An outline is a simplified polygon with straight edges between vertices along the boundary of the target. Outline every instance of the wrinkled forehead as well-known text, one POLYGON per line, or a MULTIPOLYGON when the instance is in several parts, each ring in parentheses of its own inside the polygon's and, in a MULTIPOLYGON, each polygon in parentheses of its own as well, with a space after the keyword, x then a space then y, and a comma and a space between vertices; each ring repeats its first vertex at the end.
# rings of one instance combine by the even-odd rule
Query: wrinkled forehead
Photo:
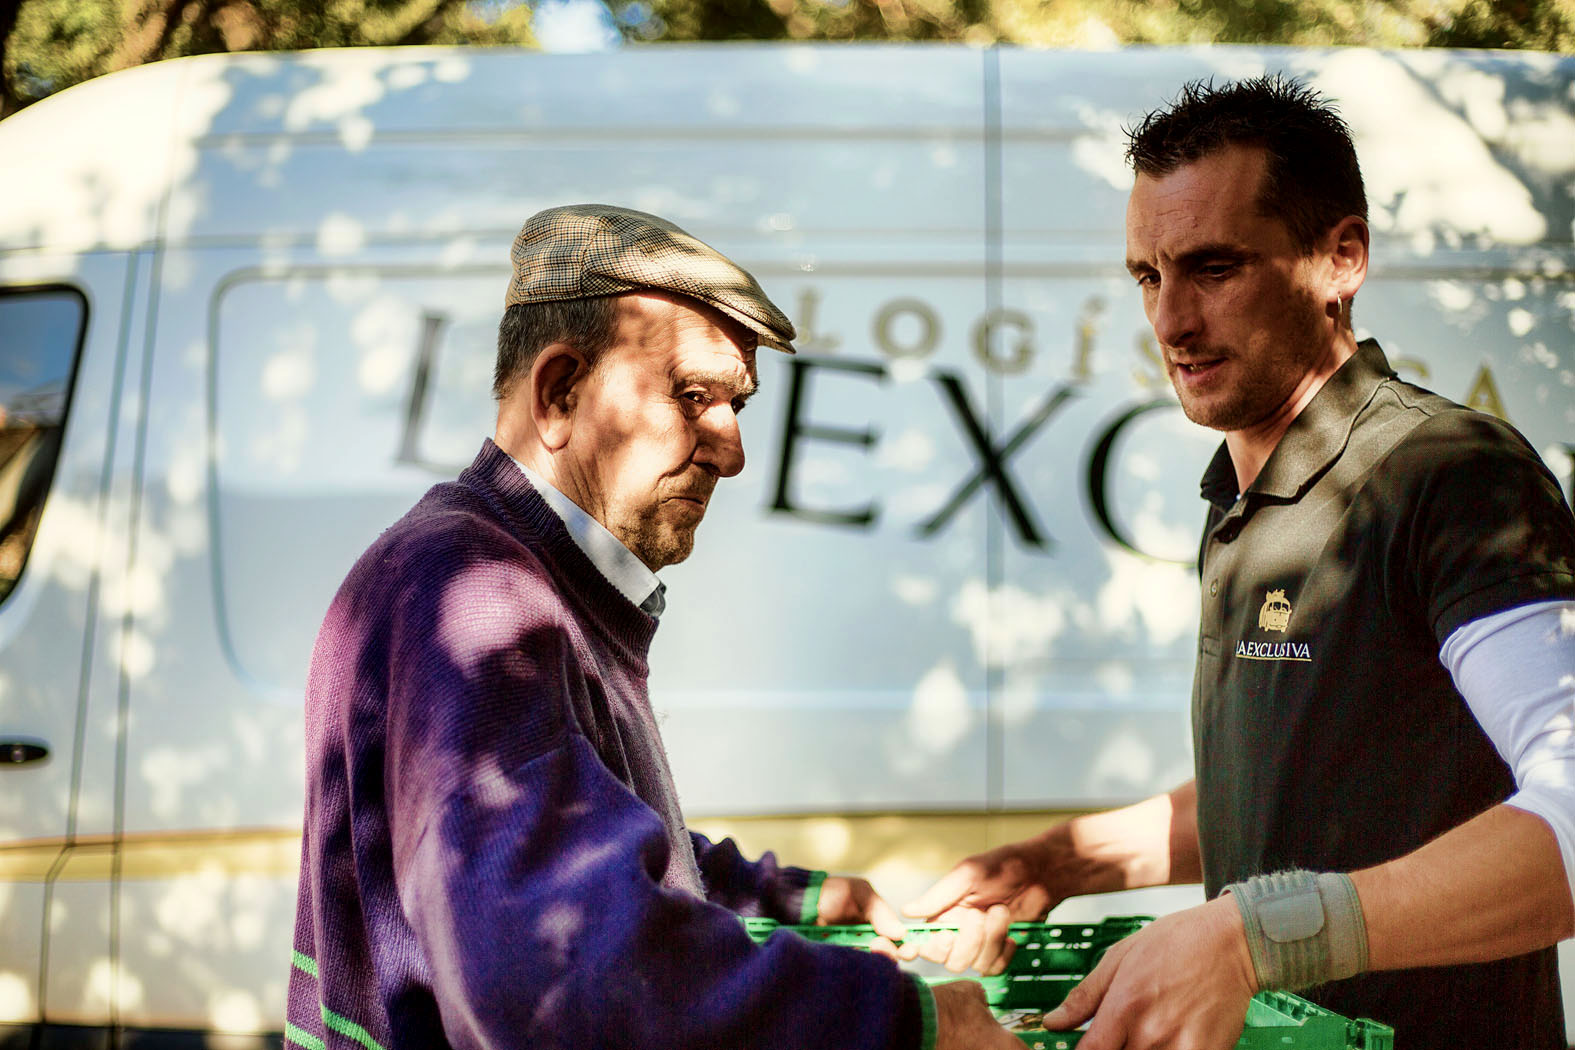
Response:
POLYGON ((675 366, 681 360, 712 374, 731 373, 755 381, 758 338, 754 332, 706 304, 680 295, 654 292, 639 292, 618 296, 622 340, 671 357, 675 366))

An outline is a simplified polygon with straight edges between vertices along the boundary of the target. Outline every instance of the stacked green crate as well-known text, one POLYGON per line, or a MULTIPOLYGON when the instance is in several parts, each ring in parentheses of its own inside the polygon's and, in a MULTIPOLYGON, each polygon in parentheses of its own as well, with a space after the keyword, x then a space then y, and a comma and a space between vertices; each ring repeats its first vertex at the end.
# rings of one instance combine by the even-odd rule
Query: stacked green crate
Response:
MULTIPOLYGON (((1016 923, 1010 931, 1018 946, 1005 973, 980 979, 992 1009, 1030 1050, 1070 1050, 1080 1040, 1079 1032, 1047 1032, 1041 1025, 1043 1013, 1054 1008, 1093 967, 1107 948, 1151 920, 1145 917, 1120 917, 1087 924, 1016 923)), ((1393 1050, 1393 1030, 1367 1019, 1350 1020, 1286 992, 1262 992, 1251 1000, 1237 1050, 1393 1050)), ((870 926, 787 926, 768 919, 745 919, 750 935, 760 943, 781 929, 820 942, 864 949, 877 937, 870 926)), ((938 932, 955 930, 944 926, 909 926, 909 939, 922 941, 938 932)), ((925 978, 932 981, 956 979, 948 975, 925 978)))

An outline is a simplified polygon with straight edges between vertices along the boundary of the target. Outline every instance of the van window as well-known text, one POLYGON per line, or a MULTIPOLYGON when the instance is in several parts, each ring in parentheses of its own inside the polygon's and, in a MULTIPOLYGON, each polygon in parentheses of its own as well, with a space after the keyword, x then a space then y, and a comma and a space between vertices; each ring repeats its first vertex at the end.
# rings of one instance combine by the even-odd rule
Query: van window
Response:
POLYGON ((75 367, 80 348, 86 310, 84 297, 69 289, 55 288, 0 292, 0 601, 5 600, 17 583, 30 550, 57 461, 75 367))

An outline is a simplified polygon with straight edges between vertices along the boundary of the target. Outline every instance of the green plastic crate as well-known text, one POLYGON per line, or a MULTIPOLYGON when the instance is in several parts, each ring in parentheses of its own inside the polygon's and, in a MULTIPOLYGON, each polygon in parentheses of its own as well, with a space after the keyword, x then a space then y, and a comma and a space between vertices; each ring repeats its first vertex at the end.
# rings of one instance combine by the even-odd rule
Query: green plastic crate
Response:
MULTIPOLYGON (((1045 1032, 1040 1021, 1043 1013, 1056 1007, 1097 962, 1107 948, 1152 920, 1146 917, 1119 917, 1088 924, 1015 923, 1010 930, 1018 946, 1005 973, 980 979, 992 1010, 1030 1050, 1069 1050, 1079 1042, 1080 1032, 1045 1032)), ((1350 1020, 1287 992, 1262 992, 1251 1000, 1237 1050, 1393 1050, 1393 1030, 1370 1020, 1350 1020)), ((771 919, 744 919, 747 930, 758 943, 782 929, 814 941, 863 949, 877 937, 871 926, 802 926, 781 924, 771 919)), ((907 939, 921 941, 941 931, 955 931, 954 926, 909 926, 907 939)), ((948 975, 925 978, 932 982, 956 979, 948 975)))

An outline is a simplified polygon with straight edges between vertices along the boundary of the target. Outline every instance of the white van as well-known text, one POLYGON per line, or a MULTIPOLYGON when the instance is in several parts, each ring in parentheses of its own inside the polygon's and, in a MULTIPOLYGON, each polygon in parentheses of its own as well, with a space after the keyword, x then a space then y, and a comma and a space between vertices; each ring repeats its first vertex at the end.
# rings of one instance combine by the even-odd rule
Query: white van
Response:
POLYGON ((43 1045, 200 1045, 198 1032, 237 1033, 224 1047, 280 1043, 303 791, 301 685, 319 617, 352 558, 430 485, 468 463, 493 423, 488 381, 512 234, 539 207, 574 201, 616 202, 666 215, 750 268, 801 328, 800 356, 762 355, 763 394, 743 419, 749 466, 720 488, 692 560, 667 572, 670 605, 654 647, 652 685, 687 812, 797 863, 867 870, 899 900, 967 851, 1043 824, 1051 811, 1092 808, 1170 787, 1190 775, 1188 719, 1201 470, 1214 442, 1176 412, 1123 260, 1123 127, 1192 78, 1290 70, 1336 98, 1356 132, 1372 203, 1376 259, 1356 317, 1409 376, 1518 424, 1569 489, 1575 460, 1575 58, 1534 54, 1206 49, 1066 53, 958 48, 740 46, 648 48, 588 57, 429 48, 209 57, 157 64, 81 85, 0 123, 0 873, 0 1046, 43 1045))

